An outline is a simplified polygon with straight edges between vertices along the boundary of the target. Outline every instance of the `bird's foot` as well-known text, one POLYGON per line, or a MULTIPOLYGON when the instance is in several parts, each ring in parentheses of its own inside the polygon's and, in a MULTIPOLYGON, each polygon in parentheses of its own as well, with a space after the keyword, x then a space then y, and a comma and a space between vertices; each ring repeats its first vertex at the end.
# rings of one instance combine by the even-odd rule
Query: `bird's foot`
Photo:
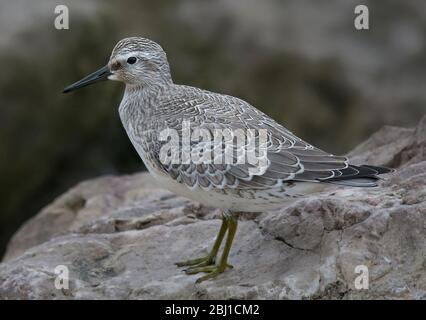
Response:
POLYGON ((184 270, 187 275, 190 275, 199 273, 203 272, 208 274, 197 279, 195 283, 199 283, 206 280, 214 278, 219 275, 219 274, 224 272, 227 267, 232 268, 233 268, 233 266, 229 264, 216 265, 214 264, 207 264, 206 262, 202 262, 202 263, 184 270))
POLYGON ((185 270, 186 274, 190 275, 195 274, 202 272, 207 273, 208 274, 201 277, 196 280, 196 283, 200 283, 203 281, 217 277, 220 274, 224 272, 227 267, 232 268, 233 268, 233 266, 228 264, 223 264, 225 265, 214 265, 200 266, 189 268, 185 270))
POLYGON ((199 258, 195 259, 192 259, 180 262, 175 263, 176 266, 181 267, 185 266, 194 267, 198 267, 214 265, 215 263, 215 256, 212 256, 210 253, 209 255, 199 258))
POLYGON ((225 271, 226 267, 233 268, 233 266, 227 263, 228 256, 237 227, 237 216, 229 215, 224 215, 223 218, 221 228, 216 238, 216 240, 210 252, 207 256, 200 258, 176 263, 177 267, 188 266, 184 271, 189 275, 195 274, 203 272, 208 274, 196 279, 196 284, 206 280, 214 278, 225 271), (218 264, 216 266, 215 262, 218 251, 226 232, 228 232, 228 234, 221 258, 218 264))

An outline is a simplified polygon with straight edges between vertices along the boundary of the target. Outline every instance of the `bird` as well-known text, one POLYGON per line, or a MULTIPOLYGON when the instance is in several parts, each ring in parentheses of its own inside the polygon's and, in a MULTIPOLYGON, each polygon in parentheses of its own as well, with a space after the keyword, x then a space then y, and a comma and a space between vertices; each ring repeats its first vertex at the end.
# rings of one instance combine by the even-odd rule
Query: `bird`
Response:
POLYGON ((106 79, 123 82, 126 86, 118 110, 120 118, 128 137, 148 170, 161 186, 175 193, 205 205, 222 209, 222 223, 211 249, 206 256, 175 263, 179 267, 185 267, 184 271, 189 275, 205 273, 195 281, 199 283, 216 277, 232 266, 227 262, 238 224, 238 217, 249 212, 258 212, 279 209, 291 202, 332 185, 343 187, 377 187, 382 174, 391 173, 393 169, 379 166, 351 164, 347 157, 334 155, 306 142, 249 103, 239 98, 173 82, 166 53, 158 43, 143 37, 128 37, 119 41, 113 49, 107 65, 65 88, 62 92, 66 93, 106 79), (161 136, 168 132, 174 134, 174 150, 185 148, 206 154, 216 151, 230 150, 228 161, 220 157, 198 159, 191 157, 183 159, 182 152, 170 160, 170 149, 164 149, 171 139, 161 136), (258 154, 263 153, 261 166, 252 161, 242 161, 239 150, 255 145, 258 140, 258 154), (226 149, 228 145, 235 146, 234 135, 211 141, 217 132, 246 132, 246 140, 235 148, 226 149), (198 139, 187 138, 188 133, 193 134, 196 130, 210 134, 210 140, 204 136, 198 139), (223 250, 219 257, 219 251, 224 240, 223 250))

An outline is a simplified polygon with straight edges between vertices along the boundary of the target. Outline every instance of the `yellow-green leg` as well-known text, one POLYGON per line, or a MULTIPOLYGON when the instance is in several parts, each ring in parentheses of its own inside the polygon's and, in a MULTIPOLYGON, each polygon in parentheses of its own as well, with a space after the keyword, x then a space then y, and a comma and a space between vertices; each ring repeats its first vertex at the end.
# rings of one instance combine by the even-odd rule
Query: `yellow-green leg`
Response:
MULTIPOLYGON (((238 224, 238 219, 236 215, 224 215, 224 219, 227 221, 227 228, 228 234, 220 260, 217 265, 197 265, 186 270, 186 274, 195 274, 201 272, 209 273, 208 274, 197 279, 197 283, 213 278, 224 272, 227 267, 233 267, 227 263, 228 257, 237 228, 238 224)), ((224 232, 222 235, 219 233, 223 240, 224 232)), ((217 255, 217 249, 216 252, 217 255)))
POLYGON ((179 267, 188 266, 194 266, 198 267, 205 266, 214 265, 218 251, 220 247, 226 232, 228 228, 228 219, 223 214, 222 219, 222 223, 214 244, 211 250, 208 255, 205 256, 200 258, 187 260, 182 262, 178 262, 175 264, 179 267))

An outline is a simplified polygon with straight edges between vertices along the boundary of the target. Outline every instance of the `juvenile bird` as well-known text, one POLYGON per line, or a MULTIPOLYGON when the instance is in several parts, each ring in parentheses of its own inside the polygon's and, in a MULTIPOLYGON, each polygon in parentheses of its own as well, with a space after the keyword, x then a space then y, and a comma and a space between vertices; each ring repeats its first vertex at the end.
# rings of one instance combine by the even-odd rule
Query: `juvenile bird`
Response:
POLYGON ((256 212, 277 209, 300 197, 321 190, 332 183, 347 187, 377 187, 378 175, 390 172, 388 168, 366 165, 356 166, 349 163, 346 157, 334 155, 315 147, 299 138, 284 127, 245 101, 232 96, 216 93, 189 86, 175 84, 172 79, 166 54, 159 44, 141 37, 130 37, 119 41, 115 47, 106 66, 64 89, 64 93, 106 79, 125 82, 124 95, 119 107, 119 115, 130 140, 149 171, 162 186, 178 194, 206 205, 223 209, 222 224, 211 251, 206 256, 177 263, 178 266, 187 266, 186 274, 208 273, 197 279, 197 283, 215 277, 229 267, 228 257, 237 227, 238 215, 248 212, 256 212), (215 261, 225 235, 226 239, 220 259, 215 261))

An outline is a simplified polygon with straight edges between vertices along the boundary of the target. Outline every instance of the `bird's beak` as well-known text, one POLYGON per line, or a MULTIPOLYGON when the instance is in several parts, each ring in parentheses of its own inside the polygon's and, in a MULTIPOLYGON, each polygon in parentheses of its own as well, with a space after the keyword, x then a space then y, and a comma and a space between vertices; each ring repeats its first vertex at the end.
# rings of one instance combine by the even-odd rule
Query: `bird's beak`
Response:
POLYGON ((76 89, 95 83, 99 81, 106 80, 108 76, 112 75, 112 73, 109 68, 110 67, 106 66, 102 68, 89 75, 78 81, 66 87, 63 91, 63 93, 67 93, 76 89))

